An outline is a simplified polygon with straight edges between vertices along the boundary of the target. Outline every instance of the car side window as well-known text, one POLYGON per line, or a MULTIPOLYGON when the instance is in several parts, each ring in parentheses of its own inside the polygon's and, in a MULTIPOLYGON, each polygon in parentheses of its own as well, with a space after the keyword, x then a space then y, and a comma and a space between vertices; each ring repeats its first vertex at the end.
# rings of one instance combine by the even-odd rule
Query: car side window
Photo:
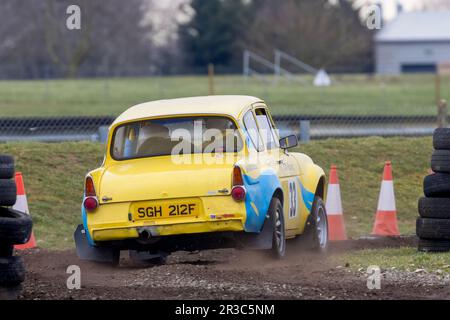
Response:
POLYGON ((274 149, 279 147, 278 140, 276 135, 272 124, 268 116, 267 112, 265 108, 259 108, 255 110, 257 122, 259 127, 260 134, 262 138, 264 144, 268 150, 274 149))
POLYGON ((251 110, 244 115, 243 120, 247 133, 253 145, 257 151, 262 151, 263 149, 263 145, 260 136, 259 137, 258 127, 256 123, 255 119, 251 110))

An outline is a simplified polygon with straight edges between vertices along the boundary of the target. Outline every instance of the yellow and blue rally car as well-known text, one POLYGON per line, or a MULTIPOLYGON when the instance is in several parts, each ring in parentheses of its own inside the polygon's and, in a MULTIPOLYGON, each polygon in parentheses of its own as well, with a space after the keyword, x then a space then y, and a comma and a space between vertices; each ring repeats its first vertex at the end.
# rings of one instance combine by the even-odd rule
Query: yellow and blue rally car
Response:
POLYGON ((129 250, 132 258, 142 261, 161 262, 171 252, 233 247, 264 249, 279 257, 285 256, 286 240, 302 235, 312 248, 324 250, 328 243, 328 224, 324 202, 325 172, 304 154, 286 151, 298 145, 296 135, 280 138, 266 104, 258 98, 245 96, 209 96, 148 102, 132 107, 119 116, 111 125, 103 165, 87 174, 82 207, 82 222, 75 232, 76 251, 81 259, 103 262, 118 263, 121 250, 129 250))

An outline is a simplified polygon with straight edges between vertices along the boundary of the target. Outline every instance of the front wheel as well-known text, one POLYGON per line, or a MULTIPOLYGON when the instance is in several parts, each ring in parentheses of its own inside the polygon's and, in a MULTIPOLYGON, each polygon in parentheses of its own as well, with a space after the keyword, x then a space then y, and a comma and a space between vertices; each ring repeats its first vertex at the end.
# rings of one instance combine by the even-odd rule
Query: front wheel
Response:
POLYGON ((279 259, 285 257, 286 246, 285 225, 283 211, 283 206, 278 198, 273 198, 270 205, 268 214, 272 220, 273 230, 272 253, 273 256, 279 259))
POLYGON ((318 252, 325 252, 328 246, 328 224, 327 215, 326 211, 325 204, 321 198, 316 196, 314 200, 305 235, 311 249, 318 252))

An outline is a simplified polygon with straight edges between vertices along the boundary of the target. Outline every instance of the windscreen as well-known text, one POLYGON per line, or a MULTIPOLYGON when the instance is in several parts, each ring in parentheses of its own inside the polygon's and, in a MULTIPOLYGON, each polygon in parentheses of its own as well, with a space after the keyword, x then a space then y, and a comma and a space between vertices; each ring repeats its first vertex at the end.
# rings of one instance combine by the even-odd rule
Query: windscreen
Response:
POLYGON ((202 153, 220 153, 237 152, 242 149, 242 140, 235 124, 231 119, 225 117, 211 116, 205 116, 201 117, 183 117, 148 120, 129 123, 118 127, 114 132, 111 150, 112 157, 117 160, 122 160, 135 158, 202 153))

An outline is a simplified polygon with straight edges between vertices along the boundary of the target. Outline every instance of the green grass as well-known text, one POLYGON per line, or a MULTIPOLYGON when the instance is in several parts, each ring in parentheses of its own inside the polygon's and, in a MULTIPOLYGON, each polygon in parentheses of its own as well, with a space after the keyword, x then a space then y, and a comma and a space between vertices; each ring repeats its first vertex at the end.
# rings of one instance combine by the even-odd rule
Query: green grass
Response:
POLYGON ((321 166, 327 171, 331 164, 336 164, 338 168, 344 215, 348 234, 354 236, 369 234, 372 230, 378 199, 384 164, 386 160, 392 161, 393 174, 400 233, 405 234, 414 233, 417 214, 417 200, 423 194, 422 189, 423 177, 427 175, 432 149, 432 138, 375 138, 316 141, 307 145, 302 146, 299 150, 309 155, 321 166))
MULTIPOLYGON (((360 76, 336 76, 334 85, 328 88, 313 88, 311 77, 304 77, 305 83, 296 82, 288 83, 283 81, 275 85, 271 78, 266 81, 251 79, 246 81, 241 76, 219 76, 215 78, 215 94, 238 94, 253 95, 265 99, 272 109, 273 114, 356 115, 432 115, 436 113, 435 100, 434 77, 430 75, 406 76, 388 78, 360 76)), ((0 115, 5 116, 91 115, 117 115, 132 105, 142 102, 160 99, 208 94, 208 81, 206 77, 181 77, 121 78, 100 79, 15 81, 0 81, 0 115)), ((450 99, 450 78, 443 78, 442 83, 442 97, 450 99)))
POLYGON ((10 144, 0 144, 0 153, 15 155, 17 171, 22 171, 28 200, 29 208, 33 218, 35 236, 40 247, 58 249, 68 248, 73 245, 72 236, 75 226, 81 222, 80 208, 81 204, 84 177, 88 170, 98 167, 103 159, 103 146, 99 144, 87 143, 59 143, 55 144, 33 143, 18 143, 10 144))
POLYGON ((378 266, 382 269, 390 269, 394 268, 398 270, 413 272, 419 269, 424 269, 428 272, 435 272, 439 270, 443 273, 450 273, 450 253, 426 253, 418 252, 416 248, 392 248, 390 249, 381 249, 361 250, 336 257, 336 262, 342 265, 347 264, 353 269, 361 269, 366 270, 368 267, 373 265, 378 266))
MULTIPOLYGON (((417 199, 422 195, 422 181, 427 172, 431 150, 431 138, 366 138, 364 139, 334 140, 315 141, 307 145, 303 145, 298 149, 309 155, 328 172, 330 164, 338 164, 342 194, 344 214, 348 234, 354 237, 369 234, 373 225, 384 161, 392 160, 400 230, 404 234, 414 234, 414 224, 417 213, 417 199)), ((23 172, 30 210, 34 219, 36 236, 40 246, 47 248, 67 248, 73 245, 72 234, 75 227, 80 221, 80 209, 84 176, 86 172, 99 166, 103 158, 104 146, 93 143, 57 143, 53 144, 37 143, 0 143, 0 153, 12 154, 16 157, 17 169, 23 172)))

